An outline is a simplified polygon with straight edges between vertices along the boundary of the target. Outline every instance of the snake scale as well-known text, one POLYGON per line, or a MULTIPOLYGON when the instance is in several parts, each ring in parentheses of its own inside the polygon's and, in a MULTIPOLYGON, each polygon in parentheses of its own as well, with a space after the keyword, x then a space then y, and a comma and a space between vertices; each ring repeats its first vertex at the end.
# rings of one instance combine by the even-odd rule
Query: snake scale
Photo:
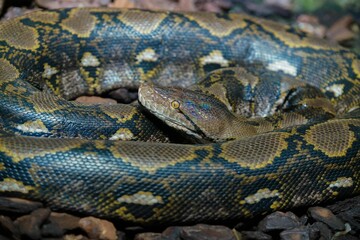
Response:
POLYGON ((360 57, 354 53, 335 44, 308 36, 289 26, 241 14, 180 13, 109 9, 63 9, 35 12, 0 23, 0 186, 0 196, 15 196, 42 201, 55 210, 63 210, 109 218, 114 218, 136 224, 159 224, 220 221, 245 219, 276 210, 316 204, 360 194, 360 57), (67 101, 81 95, 97 95, 119 87, 137 88, 141 82, 152 81, 158 84, 186 87, 202 79, 210 72, 218 68, 244 66, 255 63, 271 71, 285 73, 297 80, 320 88, 335 106, 337 118, 269 132, 232 141, 194 145, 150 142, 154 140, 166 140, 166 133, 157 129, 154 122, 148 120, 138 107, 129 105, 88 105, 67 101))

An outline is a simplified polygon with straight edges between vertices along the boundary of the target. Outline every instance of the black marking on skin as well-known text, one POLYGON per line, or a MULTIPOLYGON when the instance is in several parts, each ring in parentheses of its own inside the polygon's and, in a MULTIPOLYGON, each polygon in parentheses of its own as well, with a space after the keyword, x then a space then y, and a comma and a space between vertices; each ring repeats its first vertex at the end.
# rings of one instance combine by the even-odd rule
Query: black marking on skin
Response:
POLYGON ((206 140, 212 140, 212 139, 206 136, 206 135, 196 123, 180 109, 178 108, 179 109, 175 109, 184 116, 186 120, 188 120, 194 128, 196 132, 196 134, 200 135, 201 137, 202 138, 206 140))

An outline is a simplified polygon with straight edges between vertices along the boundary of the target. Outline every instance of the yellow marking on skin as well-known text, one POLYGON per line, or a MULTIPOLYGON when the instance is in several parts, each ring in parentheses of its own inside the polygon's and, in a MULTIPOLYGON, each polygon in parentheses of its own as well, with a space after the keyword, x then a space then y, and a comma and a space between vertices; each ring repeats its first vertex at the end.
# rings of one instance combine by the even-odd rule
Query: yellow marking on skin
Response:
POLYGON ((34 190, 34 187, 25 185, 20 181, 10 178, 6 178, 1 182, 0 183, 0 192, 16 192, 25 193, 29 193, 29 191, 34 190))
POLYGON ((0 163, 0 171, 1 171, 6 169, 4 163, 0 163))
POLYGON ((353 179, 350 177, 340 177, 338 178, 334 181, 330 182, 329 187, 330 188, 344 188, 353 186, 353 179))
POLYGON ((306 142, 314 146, 314 149, 322 152, 330 157, 341 157, 346 155, 347 151, 352 145, 356 138, 353 132, 349 128, 349 124, 353 124, 360 125, 360 120, 333 120, 327 122, 318 124, 313 126, 308 130, 304 136, 306 142))
POLYGON ((144 80, 143 81, 153 78, 155 75, 156 77, 157 71, 158 73, 157 69, 150 70, 145 73, 143 69, 141 68, 138 69, 138 70, 140 77, 140 79, 144 80))
POLYGON ((44 124, 40 119, 38 119, 34 121, 28 121, 22 124, 16 126, 16 130, 17 129, 23 132, 28 133, 49 133, 49 131, 44 124))
POLYGON ((135 116, 133 115, 139 114, 137 109, 135 107, 125 104, 116 104, 112 105, 104 105, 98 106, 101 108, 102 112, 113 119, 115 119, 117 123, 123 123, 130 120, 135 116))
POLYGON ((343 94, 345 85, 343 84, 333 84, 331 85, 326 87, 325 90, 328 91, 333 92, 336 98, 337 97, 338 97, 342 95, 343 94))
POLYGON ((267 188, 263 188, 265 189, 260 189, 254 194, 248 196, 243 200, 239 203, 244 204, 254 204, 260 202, 261 200, 270 198, 277 197, 281 198, 281 196, 278 190, 271 190, 267 188))
POLYGON ((154 62, 158 60, 158 56, 155 51, 151 48, 146 48, 145 50, 139 53, 136 57, 136 63, 138 64, 142 62, 143 61, 154 62))
POLYGON ((229 61, 224 58, 221 52, 222 51, 217 50, 213 50, 208 56, 203 56, 205 57, 200 58, 201 65, 204 66, 208 64, 218 64, 222 66, 223 67, 228 67, 229 65, 229 61))
POLYGON ((358 59, 353 59, 352 64, 352 68, 355 73, 359 79, 360 77, 360 60, 358 59))
POLYGON ((47 87, 55 94, 53 95, 60 96, 61 94, 61 87, 60 89, 61 83, 60 85, 61 80, 61 76, 58 75, 55 80, 55 83, 53 84, 51 84, 47 82, 45 82, 46 86, 47 87))
POLYGON ((159 26, 163 20, 167 17, 167 13, 151 12, 140 11, 134 10, 130 10, 132 11, 123 11, 118 17, 118 19, 124 23, 124 24, 129 26, 136 30, 138 32, 142 34, 152 34, 159 26), (145 21, 146 19, 145 24, 144 23, 144 19, 145 21))
POLYGON ((282 203, 281 205, 279 201, 275 201, 271 204, 270 208, 274 210, 280 209, 282 205, 282 203))
POLYGON ((42 76, 43 78, 50 79, 53 75, 58 73, 58 69, 55 67, 50 66, 48 63, 45 63, 44 66, 44 70, 42 76))
POLYGON ((50 113, 59 110, 64 109, 72 105, 67 105, 66 104, 60 105, 58 102, 62 99, 59 97, 55 96, 52 94, 50 94, 42 92, 36 92, 28 98, 28 102, 32 104, 34 109, 37 113, 44 113, 42 112, 50 113))
POLYGON ((201 163, 205 165, 208 164, 213 164, 215 167, 215 165, 212 160, 212 159, 214 155, 213 147, 211 146, 203 146, 202 149, 202 151, 206 151, 208 153, 201 161, 201 163))
POLYGON ((133 139, 134 137, 133 133, 128 129, 126 128, 120 128, 116 133, 109 138, 109 140, 121 140, 126 141, 126 140, 128 141, 133 139))
POLYGON ((148 192, 140 191, 136 193, 131 195, 124 195, 118 198, 117 201, 121 203, 129 203, 141 205, 149 205, 162 204, 164 203, 162 197, 160 196, 155 196, 150 192, 148 192))
POLYGON ((282 71, 287 74, 294 76, 297 76, 297 68, 289 63, 289 62, 285 60, 280 60, 282 61, 276 61, 269 64, 266 68, 272 71, 278 72, 276 71, 282 71))
POLYGON ((70 13, 69 12, 69 17, 63 20, 60 24, 62 27, 64 29, 79 37, 85 38, 89 37, 95 27, 96 23, 96 17, 91 15, 90 12, 84 9, 72 9, 70 13))
POLYGON ((19 77, 19 72, 17 68, 8 61, 4 59, 0 59, 0 82, 9 82, 19 77))
POLYGON ((84 67, 98 67, 100 64, 100 62, 96 56, 95 56, 90 52, 85 52, 82 58, 81 59, 81 65, 84 67))
POLYGON ((113 20, 111 16, 107 14, 105 14, 101 16, 103 21, 110 26, 114 24, 113 20))
POLYGON ((116 213, 122 220, 132 222, 136 222, 141 223, 146 221, 142 218, 137 218, 133 215, 131 214, 127 208, 123 206, 124 207, 121 207, 115 211, 116 213))
POLYGON ((173 144, 152 144, 141 142, 114 142, 110 149, 114 157, 119 158, 126 163, 128 163, 133 166, 144 172, 152 174, 158 170, 164 168, 177 165, 187 161, 191 161, 197 157, 195 153, 196 149, 204 149, 200 147, 202 146, 197 147, 184 145, 181 149, 177 145, 175 149, 173 144))
MULTIPOLYGON (((90 75, 89 71, 88 71, 82 67, 80 68, 80 72, 83 77, 83 78, 87 83, 88 89, 88 93, 91 95, 95 95, 95 93, 99 92, 99 91, 101 87, 99 84, 98 79, 94 78, 95 77, 90 77, 90 75)), ((97 74, 98 76, 98 72, 97 70, 97 74)))
POLYGON ((0 41, 4 41, 6 42, 11 46, 15 48, 30 50, 34 51, 35 50, 40 46, 38 38, 39 38, 39 35, 37 30, 31 27, 26 26, 19 21, 11 21, 7 22, 4 22, 4 23, 0 25, 0 41))
POLYGON ((244 168, 257 169, 265 167, 268 165, 273 163, 275 158, 280 156, 283 150, 287 149, 288 145, 286 139, 292 134, 280 132, 272 132, 268 133, 234 141, 225 142, 222 146, 223 146, 222 151, 218 156, 225 159, 229 162, 235 163, 244 168))
POLYGON ((228 15, 229 19, 220 18, 213 14, 205 13, 187 13, 183 15, 190 20, 194 21, 198 24, 203 28, 207 29, 210 33, 210 34, 214 36, 221 37, 227 36, 233 32, 234 30, 243 28, 247 26, 247 24, 244 20, 243 16, 242 16, 238 14, 230 14, 228 15))
POLYGON ((60 151, 67 151, 74 148, 80 147, 84 141, 77 139, 63 139, 60 141, 56 141, 56 139, 39 138, 34 142, 32 138, 26 137, 14 137, 10 138, 0 138, 0 152, 1 152, 12 158, 13 162, 17 163, 25 159, 30 159, 36 157, 43 157, 48 154, 54 153, 60 151))
POLYGON ((23 18, 27 18, 35 22, 40 22, 50 24, 55 24, 58 22, 59 18, 59 13, 55 12, 39 11, 35 11, 30 14, 23 17, 23 18))

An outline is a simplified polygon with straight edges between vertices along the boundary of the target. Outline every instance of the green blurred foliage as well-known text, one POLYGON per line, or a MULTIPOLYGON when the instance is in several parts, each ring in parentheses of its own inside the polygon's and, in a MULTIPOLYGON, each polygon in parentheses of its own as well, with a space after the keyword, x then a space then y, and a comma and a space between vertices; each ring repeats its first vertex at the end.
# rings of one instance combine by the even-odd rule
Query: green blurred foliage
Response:
POLYGON ((360 0, 292 0, 294 5, 294 11, 297 12, 301 12, 312 13, 319 10, 323 10, 325 9, 332 10, 338 10, 342 11, 351 9, 360 11, 360 0))

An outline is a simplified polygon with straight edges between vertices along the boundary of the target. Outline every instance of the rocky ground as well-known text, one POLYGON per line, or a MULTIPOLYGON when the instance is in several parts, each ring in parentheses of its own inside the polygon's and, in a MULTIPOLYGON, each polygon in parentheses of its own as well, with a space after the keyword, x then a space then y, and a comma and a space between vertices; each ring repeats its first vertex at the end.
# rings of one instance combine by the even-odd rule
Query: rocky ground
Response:
POLYGON ((299 209, 295 212, 276 212, 249 222, 227 223, 228 226, 199 224, 192 226, 171 226, 160 228, 146 228, 133 226, 129 227, 119 224, 115 220, 111 221, 90 216, 82 217, 72 215, 65 213, 53 212, 38 202, 32 202, 20 199, 8 198, 0 198, 0 240, 13 239, 53 239, 82 240, 91 239, 114 240, 121 239, 150 240, 225 240, 256 239, 260 240, 275 239, 293 240, 320 239, 355 240, 360 238, 360 196, 346 200, 324 207, 311 207, 307 209, 299 209))

